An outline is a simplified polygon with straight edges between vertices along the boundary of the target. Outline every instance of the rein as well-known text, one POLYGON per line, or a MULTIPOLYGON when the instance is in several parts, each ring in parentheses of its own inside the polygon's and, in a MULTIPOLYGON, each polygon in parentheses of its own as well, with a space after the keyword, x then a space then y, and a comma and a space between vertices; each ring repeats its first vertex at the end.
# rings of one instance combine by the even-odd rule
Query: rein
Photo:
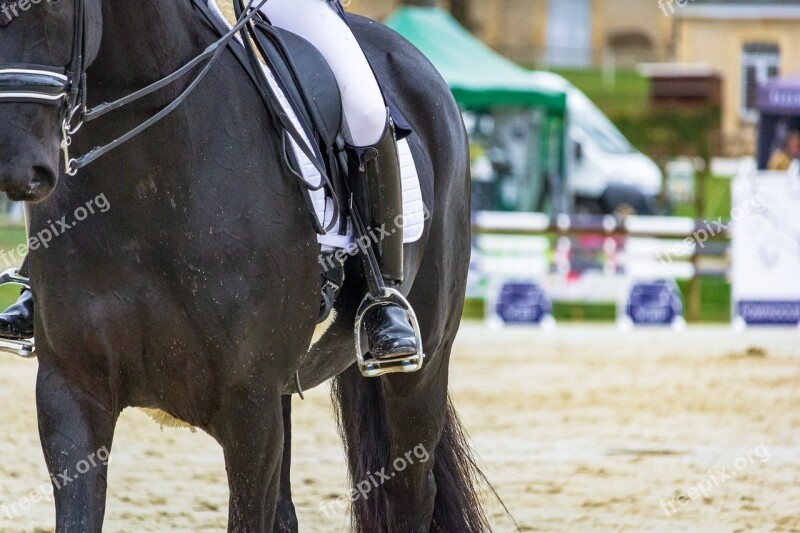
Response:
POLYGON ((209 46, 204 51, 175 72, 123 98, 91 108, 86 107, 87 100, 85 55, 86 47, 86 13, 84 0, 75 0, 73 47, 71 62, 66 69, 51 66, 10 64, 0 65, 0 102, 12 102, 35 103, 61 106, 60 118, 62 135, 61 150, 63 154, 66 174, 73 176, 82 168, 138 135, 162 119, 178 107, 194 90, 205 77, 229 42, 258 14, 260 8, 269 0, 251 0, 233 28, 209 46), (85 122, 89 122, 138 100, 182 78, 191 70, 205 61, 205 65, 178 97, 148 120, 107 144, 96 147, 86 154, 75 158, 70 157, 72 138, 85 122))

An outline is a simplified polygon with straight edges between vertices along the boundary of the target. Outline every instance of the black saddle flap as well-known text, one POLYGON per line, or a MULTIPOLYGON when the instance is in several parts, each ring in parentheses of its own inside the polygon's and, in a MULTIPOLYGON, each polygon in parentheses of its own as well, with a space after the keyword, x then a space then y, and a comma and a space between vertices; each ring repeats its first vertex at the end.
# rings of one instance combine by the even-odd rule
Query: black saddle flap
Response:
POLYGON ((295 109, 319 135, 323 152, 334 143, 342 124, 343 113, 339 88, 334 75, 323 56, 310 42, 295 34, 279 28, 271 28, 279 37, 289 57, 288 60, 263 29, 257 27, 261 50, 267 55, 276 77, 282 81, 291 100, 299 109, 295 109))

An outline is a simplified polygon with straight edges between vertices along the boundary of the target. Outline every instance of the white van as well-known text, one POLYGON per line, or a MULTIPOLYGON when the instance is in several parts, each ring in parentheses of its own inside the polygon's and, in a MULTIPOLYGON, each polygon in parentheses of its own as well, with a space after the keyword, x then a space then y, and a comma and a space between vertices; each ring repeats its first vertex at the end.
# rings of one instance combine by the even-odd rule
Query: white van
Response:
POLYGON ((568 148, 567 181, 569 191, 574 199, 576 212, 599 214, 606 213, 653 214, 656 198, 662 191, 663 173, 652 160, 636 150, 617 128, 588 97, 564 78, 554 73, 538 71, 530 75, 544 87, 566 92, 568 113, 570 150, 568 148))

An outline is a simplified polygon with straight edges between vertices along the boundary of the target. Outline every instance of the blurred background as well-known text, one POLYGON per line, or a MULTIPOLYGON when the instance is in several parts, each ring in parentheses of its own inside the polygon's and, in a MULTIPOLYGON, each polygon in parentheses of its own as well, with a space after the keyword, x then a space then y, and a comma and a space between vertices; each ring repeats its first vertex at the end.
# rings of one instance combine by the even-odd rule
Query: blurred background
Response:
MULTIPOLYGON (((760 300, 767 294, 747 286, 753 277, 767 273, 735 268, 731 238, 733 208, 760 196, 754 189, 734 199, 734 182, 751 183, 759 169, 766 170, 771 157, 787 148, 800 122, 800 61, 799 6, 794 0, 763 1, 503 0, 405 0, 351 0, 350 10, 383 20, 419 47, 444 75, 462 109, 471 139, 475 244, 468 317, 482 317, 495 311, 484 304, 497 296, 497 278, 533 277, 544 290, 556 320, 615 320, 621 303, 630 300, 633 283, 659 280, 676 292, 684 318, 692 322, 749 322, 746 300, 760 300), (738 281, 742 295, 731 289, 738 281), (688 237, 696 243, 681 245, 688 237)), ((780 287, 782 301, 799 297, 796 284, 780 287)), ((784 192, 763 173, 761 184, 780 195, 784 192)), ((771 171, 788 171, 797 150, 771 171)), ((639 294, 660 294, 666 298, 666 288, 642 287, 639 294)), ((785 254, 787 273, 800 264, 788 258, 796 243, 785 254)), ((796 305, 781 309, 797 320, 800 310, 796 305)), ((765 222, 762 215, 741 223, 748 226, 765 222)), ((772 211, 793 210, 795 206, 782 202, 772 211)), ((745 245, 740 256, 752 253, 745 245)))
MULTIPOLYGON (((381 20, 414 43, 441 72, 460 107, 469 136, 472 168, 473 246, 465 316, 454 350, 451 380, 452 394, 487 474, 511 515, 485 490, 494 531, 800 531, 800 210, 800 4, 795 0, 405 0, 348 0, 347 10, 381 20)), ((221 453, 211 438, 184 430, 161 430, 140 412, 125 412, 120 422, 109 482, 108 531, 220 531, 226 526, 227 496, 221 453)), ((301 531, 348 531, 347 509, 336 504, 347 491, 343 458, 325 389, 295 401, 293 483, 301 531)), ((46 498, 14 516, 3 515, 3 502, 15 502, 47 478, 38 449, 33 401, 34 364, 4 360, 0 380, 0 400, 15 406, 0 453, 24 459, 1 467, 0 531, 52 531, 52 505, 46 498)), ((0 248, 9 251, 24 240, 19 206, 4 206, 0 248)), ((10 288, 0 305, 17 296, 10 288)))

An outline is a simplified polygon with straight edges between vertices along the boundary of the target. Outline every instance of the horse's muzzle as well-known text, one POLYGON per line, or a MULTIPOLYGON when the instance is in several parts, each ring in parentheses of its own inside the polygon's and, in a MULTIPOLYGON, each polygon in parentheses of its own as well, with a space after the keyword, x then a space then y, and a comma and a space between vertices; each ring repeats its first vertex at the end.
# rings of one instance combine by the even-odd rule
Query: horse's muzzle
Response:
POLYGON ((57 124, 57 108, 26 103, 0 104, 0 123, 6 127, 0 128, 0 191, 6 194, 11 201, 37 202, 45 198, 55 187, 60 168, 59 131, 57 124))
POLYGON ((57 175, 55 170, 45 163, 31 164, 22 161, 0 164, 0 190, 12 201, 36 202, 42 200, 52 191, 55 186, 57 175))

